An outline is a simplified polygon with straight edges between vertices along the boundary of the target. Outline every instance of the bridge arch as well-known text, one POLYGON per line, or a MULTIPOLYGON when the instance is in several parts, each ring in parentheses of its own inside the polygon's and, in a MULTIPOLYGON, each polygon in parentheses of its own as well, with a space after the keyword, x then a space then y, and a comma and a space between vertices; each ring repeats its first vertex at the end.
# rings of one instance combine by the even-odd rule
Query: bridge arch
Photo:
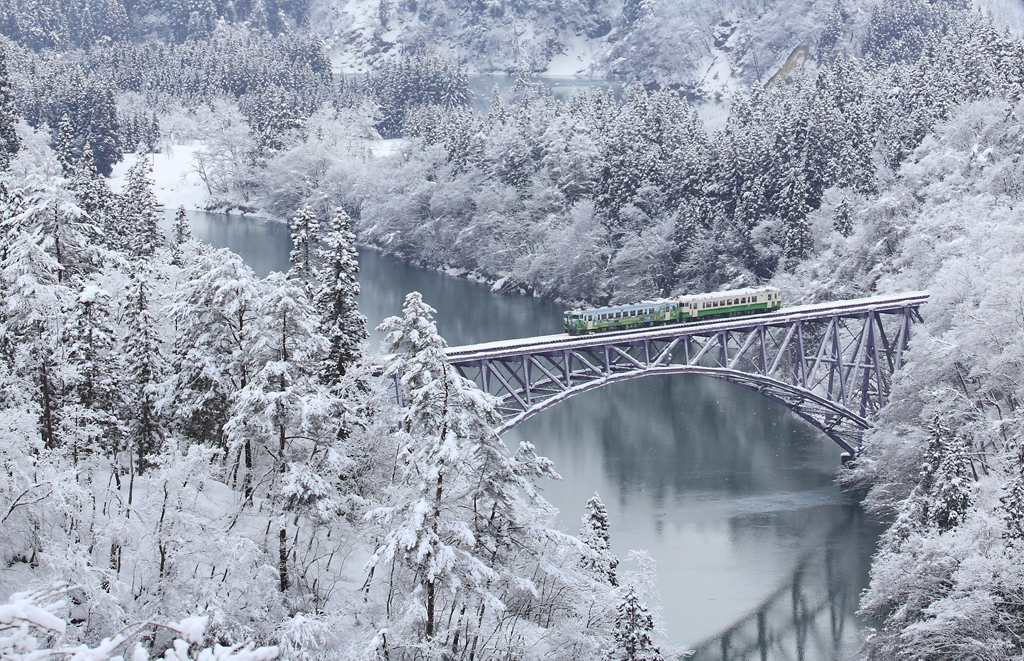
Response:
POLYGON ((817 395, 760 375, 754 375, 733 370, 683 365, 670 365, 658 368, 617 373, 603 379, 589 381, 564 391, 527 408, 513 417, 506 418, 497 430, 499 434, 512 429, 532 417, 574 396, 595 390, 614 383, 653 376, 695 374, 723 380, 757 392, 785 406, 825 434, 851 455, 857 451, 857 444, 850 442, 857 440, 871 425, 869 421, 840 406, 817 395))
POLYGON ((462 375, 501 400, 499 408, 504 420, 498 431, 508 430, 542 411, 576 395, 614 383, 660 374, 699 374, 724 380, 754 390, 780 403, 818 428, 848 453, 856 453, 873 414, 886 404, 893 375, 902 364, 913 321, 920 319, 919 308, 929 299, 926 291, 906 294, 796 307, 757 316, 584 336, 557 335, 447 349, 448 359, 462 375))

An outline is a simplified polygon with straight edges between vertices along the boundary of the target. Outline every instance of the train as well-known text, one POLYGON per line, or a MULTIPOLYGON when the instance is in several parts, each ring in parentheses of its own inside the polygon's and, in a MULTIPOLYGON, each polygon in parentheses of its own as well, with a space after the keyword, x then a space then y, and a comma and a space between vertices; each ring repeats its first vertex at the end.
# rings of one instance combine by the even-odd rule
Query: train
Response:
POLYGON ((564 326, 566 334, 575 335, 692 322, 700 320, 724 318, 777 311, 782 305, 780 289, 772 287, 761 287, 682 296, 643 302, 635 304, 586 309, 572 309, 564 312, 564 326))

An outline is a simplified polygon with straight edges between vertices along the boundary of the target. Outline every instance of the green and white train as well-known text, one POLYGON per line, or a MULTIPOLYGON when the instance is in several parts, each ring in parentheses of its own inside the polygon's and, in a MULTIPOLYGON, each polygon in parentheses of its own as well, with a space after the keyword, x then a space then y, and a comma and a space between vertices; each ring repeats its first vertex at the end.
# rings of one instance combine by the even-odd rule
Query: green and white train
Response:
POLYGON ((697 321, 708 319, 723 318, 777 311, 781 306, 781 291, 772 287, 761 287, 692 295, 644 302, 637 304, 587 309, 575 309, 564 312, 564 326, 566 333, 573 335, 697 321))

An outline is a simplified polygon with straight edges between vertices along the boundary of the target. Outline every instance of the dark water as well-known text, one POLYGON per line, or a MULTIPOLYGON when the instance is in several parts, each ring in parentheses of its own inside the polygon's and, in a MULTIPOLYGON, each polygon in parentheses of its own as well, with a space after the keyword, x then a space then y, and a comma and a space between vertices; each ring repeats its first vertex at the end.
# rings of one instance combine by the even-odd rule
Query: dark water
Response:
MULTIPOLYGON (((665 631, 671 644, 696 648, 696 659, 849 659, 860 645, 860 623, 853 615, 879 531, 832 483, 840 452, 838 447, 784 409, 751 391, 706 377, 653 377, 622 383, 581 395, 537 416, 505 435, 510 447, 527 438, 552 460, 564 479, 546 486, 545 496, 561 510, 560 526, 575 533, 586 499, 598 491, 610 512, 613 549, 624 561, 630 549, 646 549, 656 559, 665 631)), ((399 313, 406 292, 417 289, 437 311, 438 330, 454 345, 559 332, 561 307, 527 298, 494 294, 484 285, 405 265, 372 251, 361 251, 361 308, 373 328, 386 316, 399 313)), ((242 217, 194 213, 193 230, 201 239, 236 250, 261 275, 288 267, 289 234, 285 226, 242 217)))

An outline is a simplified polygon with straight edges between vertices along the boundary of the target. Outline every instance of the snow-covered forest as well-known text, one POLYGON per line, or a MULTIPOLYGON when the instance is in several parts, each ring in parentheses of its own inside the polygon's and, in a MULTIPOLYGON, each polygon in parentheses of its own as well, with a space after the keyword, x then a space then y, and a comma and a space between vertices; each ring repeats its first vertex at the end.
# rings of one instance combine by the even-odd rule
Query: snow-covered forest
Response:
POLYGON ((834 3, 559 3, 357 2, 71 2, 0 0, 0 544, 0 656, 33 660, 54 655, 235 659, 660 658, 674 652, 660 639, 650 566, 641 554, 622 564, 609 550, 609 518, 599 497, 578 505, 584 521, 577 537, 554 528, 555 512, 537 489, 558 471, 528 443, 508 449, 494 433, 497 403, 447 365, 428 302, 410 292, 401 315, 383 322, 384 347, 370 347, 358 306, 357 241, 427 267, 474 275, 501 290, 591 305, 771 283, 795 303, 921 289, 932 293, 891 402, 840 480, 888 524, 860 605, 869 629, 863 654, 871 659, 1019 658, 1024 652, 1024 216, 1024 41, 1004 24, 1013 8, 990 2, 991 15, 959 0, 840 0, 834 3), (259 279, 237 255, 194 241, 182 207, 168 236, 160 230, 151 159, 183 152, 208 208, 253 211, 291 224, 292 269, 259 279), (609 91, 559 101, 525 75, 581 52, 590 75, 615 74, 633 84, 620 99, 609 91), (508 94, 494 93, 487 113, 472 111, 469 75, 483 71, 520 72, 508 94), (707 126, 690 101, 724 95, 730 111, 722 127, 707 126), (128 154, 131 165, 120 188, 107 179, 128 154))

